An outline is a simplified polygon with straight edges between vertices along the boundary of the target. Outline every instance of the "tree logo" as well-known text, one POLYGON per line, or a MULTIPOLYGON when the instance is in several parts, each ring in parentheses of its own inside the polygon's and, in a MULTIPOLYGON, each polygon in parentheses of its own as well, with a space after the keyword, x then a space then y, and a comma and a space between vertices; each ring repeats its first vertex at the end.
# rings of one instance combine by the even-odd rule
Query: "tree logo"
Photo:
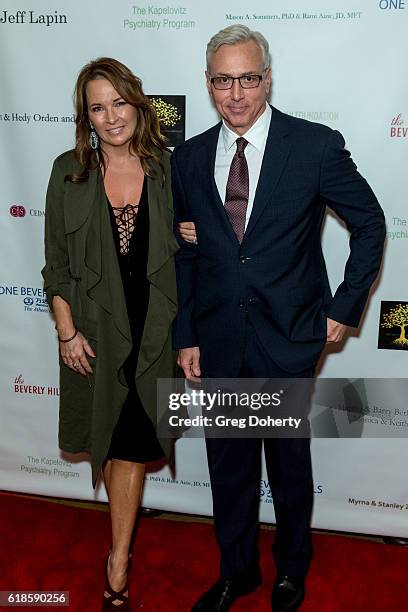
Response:
POLYGON ((381 309, 379 333, 378 348, 382 349, 403 350, 408 350, 408 334, 406 330, 408 326, 408 302, 383 302, 381 304, 381 309))
POLYGON ((172 127, 176 126, 181 119, 182 118, 178 111, 177 107, 172 104, 166 102, 160 97, 152 97, 151 100, 153 106, 155 110, 160 122, 164 125, 165 128, 172 127))
POLYGON ((150 100, 160 122, 162 133, 167 137, 167 146, 174 147, 185 142, 185 95, 149 95, 150 100))

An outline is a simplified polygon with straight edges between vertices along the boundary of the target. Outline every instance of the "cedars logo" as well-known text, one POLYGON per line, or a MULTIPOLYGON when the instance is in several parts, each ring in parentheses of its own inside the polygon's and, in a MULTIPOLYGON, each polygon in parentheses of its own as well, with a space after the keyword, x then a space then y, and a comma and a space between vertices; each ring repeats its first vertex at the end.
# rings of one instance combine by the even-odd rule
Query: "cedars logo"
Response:
POLYGON ((10 207, 10 215, 14 217, 22 218, 26 215, 26 211, 24 206, 16 204, 12 204, 10 207))

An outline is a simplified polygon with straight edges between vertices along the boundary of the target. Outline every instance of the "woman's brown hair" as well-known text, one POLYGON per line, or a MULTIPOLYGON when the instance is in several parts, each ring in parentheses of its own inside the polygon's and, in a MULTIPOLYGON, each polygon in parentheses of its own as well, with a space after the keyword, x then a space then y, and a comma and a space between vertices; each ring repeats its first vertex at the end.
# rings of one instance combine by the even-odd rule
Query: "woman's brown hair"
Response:
POLYGON ((155 111, 149 99, 143 92, 141 80, 132 73, 130 69, 120 62, 112 58, 102 57, 87 63, 79 73, 74 92, 74 101, 76 112, 76 137, 75 154, 83 169, 82 173, 78 174, 67 175, 64 179, 75 183, 87 181, 89 175, 89 171, 101 164, 104 173, 106 169, 105 160, 98 145, 97 156, 90 145, 90 121, 88 115, 86 92, 86 87, 89 81, 96 79, 104 79, 108 80, 121 97, 135 108, 137 113, 137 126, 133 137, 129 143, 129 147, 140 159, 143 170, 149 176, 155 176, 155 166, 159 165, 163 172, 163 166, 161 162, 161 153, 166 147, 166 140, 160 129, 160 124, 155 111))

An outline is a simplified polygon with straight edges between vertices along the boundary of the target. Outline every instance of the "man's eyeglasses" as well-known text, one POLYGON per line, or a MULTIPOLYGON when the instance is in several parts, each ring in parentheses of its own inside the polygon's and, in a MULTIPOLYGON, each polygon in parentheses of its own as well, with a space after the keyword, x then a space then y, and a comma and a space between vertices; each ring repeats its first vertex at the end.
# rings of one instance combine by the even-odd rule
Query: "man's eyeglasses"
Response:
POLYGON ((263 77, 262 75, 249 74, 238 77, 222 76, 212 77, 210 81, 214 88, 218 90, 227 90, 232 88, 235 80, 239 81, 241 87, 245 89, 255 88, 258 87, 263 77))

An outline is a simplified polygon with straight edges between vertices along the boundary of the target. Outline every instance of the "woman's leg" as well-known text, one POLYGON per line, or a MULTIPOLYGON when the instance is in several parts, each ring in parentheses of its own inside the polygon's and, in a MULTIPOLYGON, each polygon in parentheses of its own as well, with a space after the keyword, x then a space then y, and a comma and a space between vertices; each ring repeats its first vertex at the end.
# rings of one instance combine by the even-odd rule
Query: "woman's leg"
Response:
POLYGON ((145 471, 145 464, 122 460, 113 459, 106 462, 103 470, 105 483, 109 499, 112 531, 112 549, 108 566, 108 577, 111 588, 116 591, 120 591, 124 587, 126 582, 130 543, 140 502, 143 487, 145 471))
POLYGON ((111 459, 107 460, 106 460, 103 466, 102 473, 103 471, 103 479, 108 497, 109 500, 109 487, 110 483, 111 467, 112 463, 111 459))

